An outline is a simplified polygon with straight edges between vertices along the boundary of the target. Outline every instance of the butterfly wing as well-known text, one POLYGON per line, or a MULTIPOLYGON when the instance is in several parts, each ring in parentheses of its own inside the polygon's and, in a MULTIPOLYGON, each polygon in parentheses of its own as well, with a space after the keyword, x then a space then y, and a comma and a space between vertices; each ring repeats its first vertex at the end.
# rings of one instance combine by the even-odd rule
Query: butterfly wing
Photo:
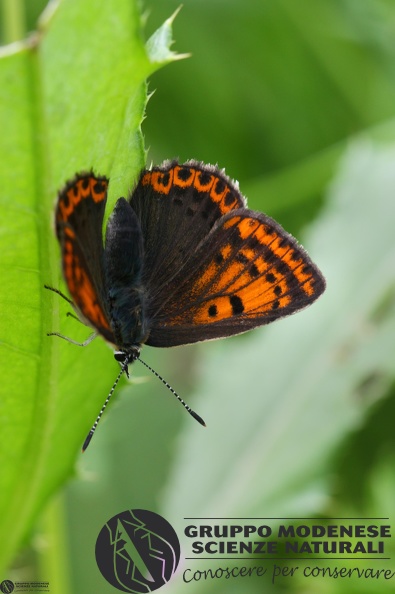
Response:
POLYGON ((141 177, 138 201, 130 200, 141 221, 146 250, 144 278, 148 297, 147 314, 149 321, 150 333, 146 343, 152 346, 174 346, 238 334, 293 313, 310 304, 325 290, 325 280, 303 248, 270 217, 247 209, 243 198, 234 184, 214 168, 209 168, 208 175, 212 177, 211 189, 206 189, 201 181, 206 166, 192 162, 182 165, 173 163, 146 173, 141 177), (186 181, 185 167, 197 181, 183 188, 179 180, 186 181), (150 191, 144 194, 145 184, 150 191))
POLYGON ((61 246, 63 274, 74 303, 86 321, 108 341, 114 341, 106 305, 103 254, 102 226, 107 194, 108 180, 104 177, 96 177, 91 173, 80 173, 59 192, 55 218, 57 236, 61 246))
POLYGON ((273 220, 260 213, 242 209, 225 215, 196 251, 193 260, 189 262, 189 274, 183 270, 175 281, 174 291, 163 307, 159 307, 152 318, 150 335, 147 344, 154 346, 172 346, 238 334, 258 326, 266 324, 293 313, 311 304, 325 289, 325 280, 303 248, 273 220))
POLYGON ((162 303, 166 300, 174 279, 193 256, 198 246, 219 218, 231 210, 245 206, 245 200, 241 195, 236 184, 232 182, 218 168, 193 161, 189 161, 181 165, 176 162, 167 161, 160 166, 148 171, 143 171, 138 184, 130 199, 130 203, 139 220, 144 240, 144 263, 143 282, 150 296, 152 289, 162 303))

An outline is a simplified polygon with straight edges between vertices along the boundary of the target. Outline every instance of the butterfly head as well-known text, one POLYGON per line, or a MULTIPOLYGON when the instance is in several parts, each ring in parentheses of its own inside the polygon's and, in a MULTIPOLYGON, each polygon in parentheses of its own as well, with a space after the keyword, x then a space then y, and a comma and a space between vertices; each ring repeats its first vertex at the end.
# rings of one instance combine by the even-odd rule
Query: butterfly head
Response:
POLYGON ((115 360, 119 362, 122 368, 128 375, 127 370, 129 365, 139 358, 140 354, 141 346, 132 346, 129 350, 124 350, 114 351, 114 356, 115 360))

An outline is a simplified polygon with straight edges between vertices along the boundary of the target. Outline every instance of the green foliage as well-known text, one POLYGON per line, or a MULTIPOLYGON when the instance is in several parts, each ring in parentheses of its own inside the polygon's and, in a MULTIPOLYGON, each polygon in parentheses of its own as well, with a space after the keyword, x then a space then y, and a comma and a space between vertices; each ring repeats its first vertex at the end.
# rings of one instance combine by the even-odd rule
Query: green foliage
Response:
MULTIPOLYGON (((6 565, 27 536, 49 496, 72 475, 77 456, 77 476, 67 484, 63 501, 50 508, 37 530, 54 543, 51 555, 41 554, 36 576, 50 580, 54 590, 67 593, 66 579, 59 577, 59 567, 69 568, 70 592, 112 592, 99 573, 92 553, 99 530, 113 514, 134 506, 155 510, 180 529, 183 516, 266 515, 392 516, 394 496, 393 445, 395 318, 394 238, 395 77, 393 44, 395 8, 388 0, 308 0, 186 1, 176 20, 168 19, 144 46, 137 6, 131 1, 64 0, 41 18, 38 37, 4 51, 0 61, 1 247, 2 287, 1 346, 0 544, 0 565, 6 565), (328 280, 328 291, 312 308, 272 326, 228 341, 168 350, 143 349, 143 358, 162 374, 208 423, 205 431, 136 363, 133 367, 133 385, 123 382, 91 445, 81 459, 78 450, 118 371, 110 351, 100 339, 84 349, 45 337, 47 331, 58 330, 80 341, 90 332, 65 315, 68 305, 42 290, 44 282, 61 288, 59 254, 52 228, 54 198, 59 187, 78 170, 91 168, 112 178, 107 217, 117 197, 127 194, 146 159, 141 128, 148 89, 154 91, 143 126, 150 162, 179 156, 220 163, 231 177, 238 178, 251 207, 269 213, 301 240, 328 280), (181 57, 170 50, 172 25, 179 49, 193 56, 159 71, 160 66, 181 57), (62 538, 62 512, 65 516, 67 537, 62 538)), ((298 580, 272 587, 272 591, 352 592, 355 585, 334 580, 310 583, 298 580)), ((175 1, 148 2, 147 38, 178 7, 175 1)), ((188 585, 190 592, 223 592, 223 581, 188 585)), ((377 592, 377 584, 356 582, 360 591, 377 592)), ((32 3, 27 3, 28 30, 34 29, 32 3)), ((250 580, 248 592, 262 592, 262 582, 250 580)), ((172 593, 185 590, 179 576, 171 584, 172 593)), ((227 592, 240 592, 240 582, 226 583, 227 592)), ((15 39, 21 27, 15 26, 7 39, 15 39)))

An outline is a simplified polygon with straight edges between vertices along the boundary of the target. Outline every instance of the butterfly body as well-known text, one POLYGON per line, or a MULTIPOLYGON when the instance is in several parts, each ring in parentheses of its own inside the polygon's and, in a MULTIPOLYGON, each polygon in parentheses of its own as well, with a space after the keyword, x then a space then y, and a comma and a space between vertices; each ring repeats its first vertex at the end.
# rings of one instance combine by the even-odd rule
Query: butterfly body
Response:
POLYGON ((161 166, 142 171, 136 186, 128 199, 119 198, 109 219, 103 243, 102 230, 109 180, 90 172, 78 174, 59 192, 55 216, 57 237, 61 247, 63 274, 73 301, 52 288, 74 306, 82 321, 94 329, 94 334, 85 341, 82 347, 98 334, 115 347, 114 357, 120 363, 121 369, 99 414, 83 445, 83 451, 87 448, 105 408, 122 374, 128 374, 128 365, 138 359, 162 381, 201 425, 206 424, 160 376, 139 358, 142 345, 168 347, 234 335, 271 322, 295 312, 313 303, 325 289, 324 277, 305 251, 278 223, 266 215, 248 209, 237 185, 216 167, 191 160, 181 165, 177 161, 165 161, 161 166))
POLYGON ((325 289, 324 278, 302 247, 269 216, 248 209, 237 185, 217 168, 194 161, 181 164, 168 161, 157 167, 143 171, 129 199, 119 198, 109 219, 103 246, 102 227, 109 180, 89 172, 78 174, 59 194, 56 212, 56 229, 62 252, 63 273, 74 303, 82 318, 109 342, 126 355, 135 354, 142 344, 160 347, 174 346, 237 334, 286 316, 312 303, 325 289))
POLYGON ((139 222, 130 204, 121 197, 117 202, 107 227, 104 252, 105 256, 104 262, 106 299, 108 310, 110 326, 114 336, 114 342, 118 348, 127 352, 138 347, 147 340, 148 335, 147 318, 145 314, 146 308, 147 296, 142 283, 142 271, 144 256, 143 240, 139 222))

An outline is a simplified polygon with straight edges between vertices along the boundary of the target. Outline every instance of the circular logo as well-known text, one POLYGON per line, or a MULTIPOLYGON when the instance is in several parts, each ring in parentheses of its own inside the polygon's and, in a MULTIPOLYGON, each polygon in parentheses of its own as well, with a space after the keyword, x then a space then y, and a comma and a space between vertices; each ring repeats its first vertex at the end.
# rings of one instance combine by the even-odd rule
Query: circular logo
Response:
POLYGON ((10 580, 3 580, 0 584, 0 591, 5 594, 9 594, 12 593, 15 587, 14 583, 10 580))
POLYGON ((173 575, 178 565, 180 557, 180 546, 178 538, 173 528, 162 516, 148 510, 137 509, 125 511, 111 518, 102 528, 97 538, 95 552, 97 565, 104 578, 113 586, 121 591, 142 594, 156 590, 167 583, 173 575))

